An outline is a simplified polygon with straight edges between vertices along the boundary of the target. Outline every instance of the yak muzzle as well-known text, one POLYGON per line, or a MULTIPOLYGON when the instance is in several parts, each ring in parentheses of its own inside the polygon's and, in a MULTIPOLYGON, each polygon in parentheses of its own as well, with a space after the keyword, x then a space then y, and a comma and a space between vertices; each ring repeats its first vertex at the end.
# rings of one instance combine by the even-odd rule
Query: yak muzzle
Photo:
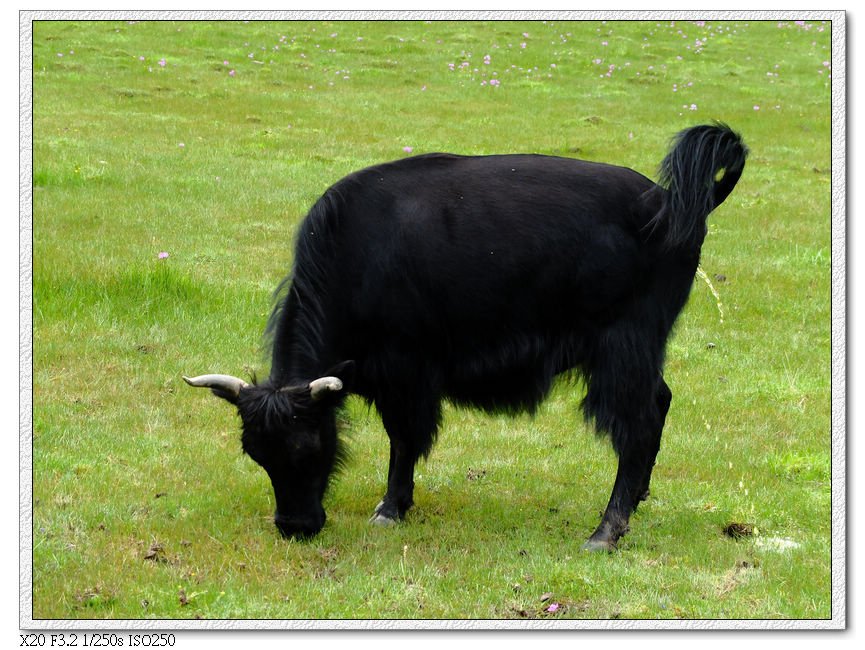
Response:
POLYGON ((276 526, 283 538, 304 539, 308 539, 313 537, 318 534, 325 524, 326 518, 324 510, 322 510, 318 513, 311 516, 284 516, 277 512, 274 517, 274 522, 276 526))

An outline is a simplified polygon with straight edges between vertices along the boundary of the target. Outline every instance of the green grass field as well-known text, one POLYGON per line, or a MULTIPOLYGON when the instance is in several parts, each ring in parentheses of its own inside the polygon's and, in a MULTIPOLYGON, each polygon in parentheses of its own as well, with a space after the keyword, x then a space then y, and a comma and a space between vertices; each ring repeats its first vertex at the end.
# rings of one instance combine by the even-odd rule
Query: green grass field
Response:
POLYGON ((826 619, 831 613, 830 246, 831 24, 783 22, 35 22, 33 29, 33 619, 466 619, 826 619), (716 118, 740 130, 752 152, 743 180, 711 220, 699 277, 669 347, 666 376, 674 395, 649 499, 636 513, 616 555, 580 552, 607 501, 616 469, 611 446, 586 428, 578 411, 583 387, 562 381, 535 417, 500 418, 447 406, 438 446, 417 471, 416 505, 404 523, 393 529, 372 528, 366 520, 384 491, 388 442, 376 413, 352 397, 343 418, 353 457, 325 499, 329 524, 312 542, 283 541, 272 524, 273 496, 266 474, 240 451, 238 418, 224 403, 182 384, 181 374, 268 372, 260 341, 274 288, 290 268, 294 228, 317 197, 335 180, 360 167, 416 153, 443 151, 470 154, 534 152, 624 164, 652 177, 675 131, 716 118), (737 539, 724 533, 729 524, 744 524, 749 534, 737 539))

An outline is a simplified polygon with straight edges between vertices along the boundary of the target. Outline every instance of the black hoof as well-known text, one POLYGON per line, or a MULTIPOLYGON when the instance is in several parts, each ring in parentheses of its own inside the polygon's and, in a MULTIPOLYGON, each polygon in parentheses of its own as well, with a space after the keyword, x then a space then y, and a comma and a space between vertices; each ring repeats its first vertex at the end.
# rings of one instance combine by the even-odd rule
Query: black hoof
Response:
POLYGON ((390 527, 395 526, 398 522, 398 520, 376 513, 369 519, 369 523, 377 526, 384 527, 390 527))
POLYGON ((400 515, 396 507, 382 501, 376 507, 373 514, 369 520, 369 523, 383 527, 391 527, 397 524, 401 519, 400 515))
POLYGON ((592 552, 604 552, 611 553, 617 551, 617 546, 615 542, 609 540, 599 539, 593 539, 591 538, 581 546, 581 550, 592 552))
POLYGON ((602 551, 609 552, 613 552, 617 550, 617 543, 620 537, 627 533, 629 529, 626 523, 612 524, 607 520, 603 520, 599 526, 590 537, 582 546, 582 550, 594 552, 602 551))

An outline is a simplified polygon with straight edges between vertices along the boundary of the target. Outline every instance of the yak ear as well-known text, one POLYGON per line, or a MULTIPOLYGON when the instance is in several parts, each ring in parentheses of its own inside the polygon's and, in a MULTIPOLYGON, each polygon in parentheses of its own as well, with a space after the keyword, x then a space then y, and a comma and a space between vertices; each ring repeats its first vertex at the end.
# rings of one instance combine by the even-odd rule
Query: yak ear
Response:
POLYGON ((348 360, 340 363, 329 369, 325 374, 329 376, 338 377, 343 383, 343 390, 346 392, 351 392, 354 386, 356 370, 356 363, 352 360, 348 360))
POLYGON ((319 402, 329 405, 333 404, 334 400, 341 402, 350 391, 354 378, 354 361, 345 361, 331 368, 321 377, 310 382, 308 386, 313 402, 319 402))

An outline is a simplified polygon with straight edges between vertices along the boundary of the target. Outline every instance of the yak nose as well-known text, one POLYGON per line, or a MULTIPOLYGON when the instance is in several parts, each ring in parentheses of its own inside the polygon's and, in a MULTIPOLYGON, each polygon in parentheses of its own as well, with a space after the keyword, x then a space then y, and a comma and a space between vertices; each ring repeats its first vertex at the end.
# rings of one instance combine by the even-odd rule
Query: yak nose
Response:
POLYGON ((319 514, 311 516, 287 516, 276 513, 274 517, 274 522, 278 530, 283 538, 304 539, 308 539, 313 537, 318 534, 323 527, 326 519, 323 509, 319 514))

